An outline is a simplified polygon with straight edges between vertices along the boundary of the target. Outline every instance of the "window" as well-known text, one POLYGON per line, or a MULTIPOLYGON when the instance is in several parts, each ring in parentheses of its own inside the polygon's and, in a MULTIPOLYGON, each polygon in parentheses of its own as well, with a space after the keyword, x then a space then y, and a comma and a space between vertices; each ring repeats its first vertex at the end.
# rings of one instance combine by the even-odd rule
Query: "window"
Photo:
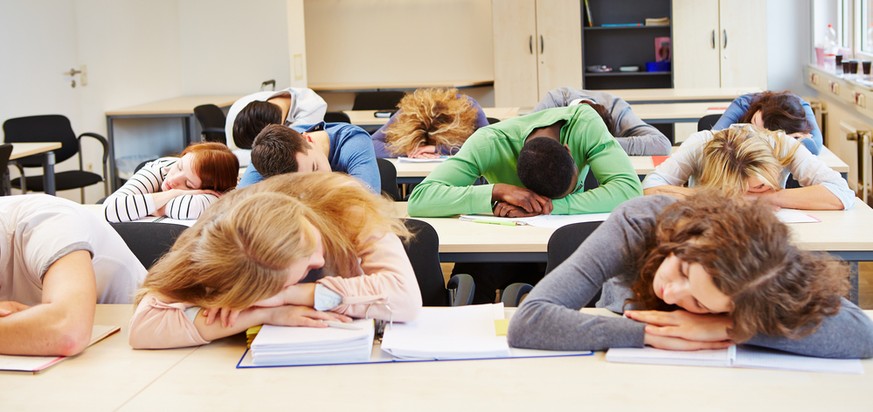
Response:
POLYGON ((812 0, 813 27, 812 34, 815 47, 826 47, 827 29, 829 23, 834 28, 837 38, 837 43, 841 49, 841 54, 858 59, 873 59, 873 0, 812 0))

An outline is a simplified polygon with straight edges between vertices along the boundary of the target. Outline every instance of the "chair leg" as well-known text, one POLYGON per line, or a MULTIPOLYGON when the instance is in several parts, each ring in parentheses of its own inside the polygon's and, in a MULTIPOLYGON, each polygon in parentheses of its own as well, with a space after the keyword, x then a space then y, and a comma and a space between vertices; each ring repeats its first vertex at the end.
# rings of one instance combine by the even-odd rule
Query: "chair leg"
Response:
POLYGON ((26 178, 24 171, 24 167, 19 163, 15 161, 15 165, 19 171, 21 186, 22 195, 27 193, 26 178))

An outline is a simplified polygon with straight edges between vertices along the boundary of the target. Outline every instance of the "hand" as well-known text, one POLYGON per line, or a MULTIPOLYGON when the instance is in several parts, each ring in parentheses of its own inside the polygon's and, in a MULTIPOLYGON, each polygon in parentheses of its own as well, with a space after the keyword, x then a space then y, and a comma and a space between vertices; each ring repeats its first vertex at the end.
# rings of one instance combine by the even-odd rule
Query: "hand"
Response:
POLYGON ((529 213, 520 207, 511 205, 505 202, 498 202, 493 211, 494 216, 503 217, 527 217, 536 216, 536 213, 529 213))
POLYGON ((29 306, 15 301, 0 301, 0 317, 4 317, 12 314, 18 312, 22 311, 29 308, 29 306))
POLYGON ((553 208, 551 199, 537 194, 528 189, 507 184, 502 184, 498 183, 493 185, 491 201, 504 202, 512 206, 516 206, 522 209, 531 216, 543 214, 544 215, 550 214, 553 208))
POLYGON ((332 320, 348 323, 352 321, 351 317, 332 312, 325 312, 317 311, 310 307, 302 306, 286 305, 268 309, 271 311, 268 323, 273 325, 284 326, 326 327, 328 325, 323 321, 332 320))
POLYGON ((201 312, 206 318, 205 325, 211 325, 217 319, 221 319, 221 325, 226 328, 232 327, 235 323, 242 311, 241 309, 221 308, 204 308, 201 312))
POLYGON ((419 146, 414 149, 406 153, 409 158, 435 158, 439 157, 435 145, 422 145, 424 146, 419 146))
POLYGON ((758 200, 763 204, 772 207, 773 211, 775 212, 781 209, 779 205, 775 203, 775 196, 776 191, 770 190, 765 192, 746 192, 744 195, 744 199, 750 202, 758 200))
POLYGON ((672 312, 658 311, 626 311, 624 315, 633 320, 646 323, 645 331, 647 335, 682 339, 687 341, 708 342, 722 342, 731 340, 726 331, 733 325, 730 317, 725 314, 696 314, 683 310, 677 310, 672 312))
POLYGON ((644 195, 654 195, 658 194, 670 196, 678 199, 683 200, 695 193, 696 189, 682 186, 663 185, 644 189, 644 195))

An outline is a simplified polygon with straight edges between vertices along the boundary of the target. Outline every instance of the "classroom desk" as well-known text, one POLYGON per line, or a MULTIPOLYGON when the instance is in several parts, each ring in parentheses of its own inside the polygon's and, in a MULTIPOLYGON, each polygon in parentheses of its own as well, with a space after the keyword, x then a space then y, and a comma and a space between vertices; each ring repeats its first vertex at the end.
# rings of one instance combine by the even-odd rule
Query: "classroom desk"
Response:
MULTIPOLYGON (((414 184, 419 183, 426 177, 441 163, 437 162, 418 163, 416 162, 402 162, 395 158, 386 159, 393 163, 397 172, 397 182, 400 184, 414 184)), ((818 157, 823 161, 832 169, 839 173, 846 180, 850 167, 825 146, 818 157)), ((641 179, 654 171, 655 166, 651 156, 629 156, 632 166, 641 179)), ((677 150, 679 146, 674 146, 673 151, 677 150)))
MULTIPOLYGON (((10 157, 10 161, 30 156, 42 154, 43 178, 44 193, 51 195, 56 195, 56 190, 55 173, 54 169, 55 163, 55 155, 53 151, 62 147, 62 144, 58 142, 53 142, 39 143, 36 142, 32 143, 12 143, 13 149, 10 157)), ((8 173, 8 171, 3 171, 3 173, 8 173)))
POLYGON ((752 87, 740 87, 738 88, 690 88, 644 89, 631 89, 599 90, 619 97, 636 107, 636 104, 643 103, 654 103, 669 104, 683 102, 689 103, 694 102, 730 102, 741 95, 749 93, 754 93, 762 91, 760 88, 752 87))
POLYGON ((309 83, 308 87, 317 92, 349 92, 372 91, 407 91, 422 88, 454 88, 461 89, 468 88, 493 86, 493 80, 485 80, 477 79, 475 80, 465 80, 433 82, 337 82, 309 83))
POLYGON ((216 95, 214 96, 182 96, 111 110, 105 112, 107 124, 107 139, 109 143, 110 183, 113 191, 118 188, 115 152, 116 143, 114 139, 114 122, 119 119, 182 119, 183 135, 182 148, 187 147, 192 141, 197 132, 197 125, 193 110, 196 106, 207 104, 214 104, 220 107, 229 107, 241 96, 235 95, 216 95))
MULTIPOLYGON (((349 116, 351 124, 362 126, 375 126, 384 125, 390 119, 386 117, 375 117, 376 110, 347 110, 343 112, 349 116)), ((495 108, 486 106, 483 110, 487 117, 492 117, 501 120, 519 116, 521 109, 517 107, 501 107, 495 108)))
MULTIPOLYGON (((127 347, 127 321, 132 311, 131 305, 97 305, 96 322, 122 325, 122 331, 87 349, 84 353, 36 375, 0 373, 1 401, 4 410, 235 410, 286 410, 291 404, 295 410, 340 411, 389 411, 446 412, 450 410, 564 410, 569 407, 597 410, 667 410, 679 412, 707 409, 789 411, 816 410, 867 411, 873 403, 873 360, 863 360, 864 375, 850 375, 751 369, 691 367, 606 363, 603 351, 584 357, 458 361, 252 369, 234 369, 245 347, 242 335, 224 339, 202 347, 159 351, 137 351, 127 347)), ((591 312, 603 315, 603 310, 595 309, 591 312)))

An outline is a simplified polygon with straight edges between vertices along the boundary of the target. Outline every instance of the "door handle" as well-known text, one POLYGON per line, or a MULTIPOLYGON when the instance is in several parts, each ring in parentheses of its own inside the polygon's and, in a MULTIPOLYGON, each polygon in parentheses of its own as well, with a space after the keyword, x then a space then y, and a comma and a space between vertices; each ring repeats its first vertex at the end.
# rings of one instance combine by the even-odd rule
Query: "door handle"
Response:
POLYGON ((711 32, 711 48, 714 49, 716 48, 716 32, 717 31, 713 30, 711 32))
POLYGON ((544 53, 544 42, 543 35, 541 35, 539 36, 540 40, 540 54, 544 53))
POLYGON ((727 36, 726 29, 723 29, 723 49, 726 49, 728 44, 728 40, 727 36))
POLYGON ((529 50, 530 54, 534 54, 533 49, 533 35, 530 35, 529 38, 529 50))

